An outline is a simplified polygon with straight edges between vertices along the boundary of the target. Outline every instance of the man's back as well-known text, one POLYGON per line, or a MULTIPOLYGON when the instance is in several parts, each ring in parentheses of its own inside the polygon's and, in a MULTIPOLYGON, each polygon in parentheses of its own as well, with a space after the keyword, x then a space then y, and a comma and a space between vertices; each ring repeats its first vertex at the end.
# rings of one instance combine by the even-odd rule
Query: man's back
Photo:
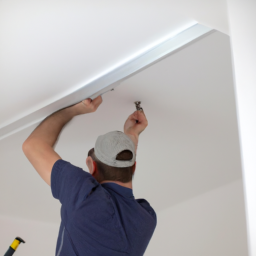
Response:
POLYGON ((137 110, 128 117, 124 125, 124 132, 114 131, 98 136, 94 147, 88 153, 86 163, 89 173, 63 160, 54 150, 54 146, 62 129, 75 116, 96 112, 103 99, 99 96, 93 100, 89 98, 69 107, 60 110, 47 117, 31 134, 21 146, 28 159, 45 182, 51 186, 53 196, 61 202, 61 223, 56 251, 56 256, 120 256, 124 255, 137 256, 143 255, 156 227, 156 214, 147 201, 143 199, 135 200, 132 193, 132 180, 136 167, 136 159, 139 136, 149 124, 142 108, 136 105, 137 110))
POLYGON ((107 183, 99 184, 90 174, 75 166, 63 160, 58 160, 54 165, 52 171, 52 191, 55 198, 59 199, 62 204, 61 215, 62 219, 56 251, 57 256, 87 255, 90 256, 118 256, 125 255, 138 256, 143 255, 155 229, 156 225, 156 213, 146 200, 142 199, 135 200, 131 189, 112 183, 107 183))

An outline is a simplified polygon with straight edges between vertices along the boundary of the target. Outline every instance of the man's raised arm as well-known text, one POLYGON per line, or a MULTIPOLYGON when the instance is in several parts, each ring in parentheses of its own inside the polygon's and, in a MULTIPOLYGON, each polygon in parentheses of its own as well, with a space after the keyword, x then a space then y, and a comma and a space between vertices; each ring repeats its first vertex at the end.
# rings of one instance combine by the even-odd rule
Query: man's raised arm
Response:
POLYGON ((124 133, 130 137, 134 143, 135 145, 136 150, 137 152, 138 140, 139 136, 141 132, 145 130, 145 129, 148 125, 148 123, 147 119, 143 110, 138 110, 129 116, 124 125, 124 133))
POLYGON ((98 96, 95 100, 87 99, 81 102, 66 108, 60 110, 54 113, 45 119, 31 134, 22 145, 23 152, 45 182, 50 186, 50 181, 52 168, 54 164, 57 160, 62 158, 54 151, 53 147, 62 129, 74 116, 88 113, 95 112, 99 106, 102 102, 101 96, 98 96))

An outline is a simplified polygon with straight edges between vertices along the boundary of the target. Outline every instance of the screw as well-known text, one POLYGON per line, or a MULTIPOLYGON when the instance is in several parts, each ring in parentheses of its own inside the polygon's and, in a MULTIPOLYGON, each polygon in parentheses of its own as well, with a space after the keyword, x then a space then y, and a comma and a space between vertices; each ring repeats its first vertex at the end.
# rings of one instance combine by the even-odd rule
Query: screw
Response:
POLYGON ((143 110, 140 105, 141 103, 141 101, 137 101, 135 102, 134 102, 137 110, 143 110))
MULTIPOLYGON (((142 111, 143 110, 140 105, 141 103, 141 101, 135 101, 137 102, 133 102, 135 103, 135 108, 136 106, 137 111, 142 111)), ((138 123, 138 120, 136 120, 136 123, 138 123)))

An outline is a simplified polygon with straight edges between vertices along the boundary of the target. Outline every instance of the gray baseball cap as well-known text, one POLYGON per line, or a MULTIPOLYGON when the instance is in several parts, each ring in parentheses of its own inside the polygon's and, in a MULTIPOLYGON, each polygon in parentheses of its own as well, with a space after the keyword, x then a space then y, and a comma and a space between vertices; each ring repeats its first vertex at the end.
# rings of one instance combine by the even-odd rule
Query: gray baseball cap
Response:
POLYGON ((110 166, 117 167, 129 167, 134 165, 136 156, 135 153, 135 146, 132 140, 127 135, 122 132, 118 131, 113 131, 103 135, 99 136, 96 141, 94 149, 94 152, 97 158, 103 163, 110 166), (134 157, 130 160, 116 160, 117 155, 124 150, 128 150, 132 152, 133 156, 134 157))

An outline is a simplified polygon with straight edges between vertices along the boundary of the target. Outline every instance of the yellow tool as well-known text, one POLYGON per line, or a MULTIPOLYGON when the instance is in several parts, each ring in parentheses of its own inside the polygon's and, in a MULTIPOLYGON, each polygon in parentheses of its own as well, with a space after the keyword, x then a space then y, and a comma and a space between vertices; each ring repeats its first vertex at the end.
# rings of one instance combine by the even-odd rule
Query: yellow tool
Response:
POLYGON ((25 242, 22 238, 18 237, 17 236, 11 245, 8 249, 4 256, 9 256, 13 255, 16 250, 18 247, 20 243, 25 243, 25 242))

